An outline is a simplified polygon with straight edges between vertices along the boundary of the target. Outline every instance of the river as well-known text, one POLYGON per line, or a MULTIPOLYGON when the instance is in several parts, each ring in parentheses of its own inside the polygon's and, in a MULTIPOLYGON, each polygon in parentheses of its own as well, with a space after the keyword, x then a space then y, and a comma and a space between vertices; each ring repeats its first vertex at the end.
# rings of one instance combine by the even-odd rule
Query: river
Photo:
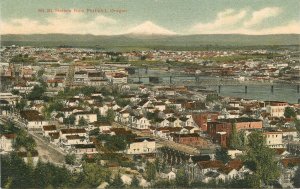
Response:
MULTIPOLYGON (((251 99, 264 100, 285 101, 291 103, 297 103, 300 98, 300 93, 298 93, 296 85, 274 84, 273 92, 272 93, 270 84, 266 84, 266 85, 259 83, 259 85, 252 84, 247 84, 243 85, 242 83, 238 86, 234 86, 226 85, 221 87, 220 96, 226 96, 237 97, 251 99), (247 85, 247 93, 245 93, 245 85, 247 85)), ((207 85, 206 81, 212 83, 215 81, 217 83, 221 78, 217 77, 207 76, 200 76, 199 88, 201 85, 201 83, 204 83, 206 88, 218 91, 220 90, 216 84, 212 84, 211 86, 207 85)), ((187 85, 195 82, 195 77, 186 77, 184 78, 172 78, 172 82, 178 84, 187 85)), ((168 85, 170 81, 170 77, 160 77, 160 82, 168 85)), ((146 84, 150 83, 148 78, 141 78, 140 81, 146 84)), ((147 74, 151 73, 156 72, 157 76, 159 71, 155 71, 149 70, 147 74)), ((134 78, 133 81, 138 83, 139 79, 138 78, 134 78)), ((148 76, 143 71, 140 76, 148 76)), ((161 71, 165 74, 167 72, 161 71)))

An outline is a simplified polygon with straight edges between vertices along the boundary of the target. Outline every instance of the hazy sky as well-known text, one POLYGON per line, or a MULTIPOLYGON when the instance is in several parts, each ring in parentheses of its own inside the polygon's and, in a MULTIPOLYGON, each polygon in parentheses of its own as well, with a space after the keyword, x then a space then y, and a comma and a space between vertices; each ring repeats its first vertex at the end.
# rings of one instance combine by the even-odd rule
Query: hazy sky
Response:
POLYGON ((111 35, 127 33, 145 33, 176 34, 200 34, 223 33, 264 34, 291 33, 300 33, 300 0, 25 0, 1 0, 1 13, 0 30, 2 34, 14 33, 18 34, 41 33, 65 33, 111 35), (73 9, 80 9, 84 12, 78 12, 73 9))

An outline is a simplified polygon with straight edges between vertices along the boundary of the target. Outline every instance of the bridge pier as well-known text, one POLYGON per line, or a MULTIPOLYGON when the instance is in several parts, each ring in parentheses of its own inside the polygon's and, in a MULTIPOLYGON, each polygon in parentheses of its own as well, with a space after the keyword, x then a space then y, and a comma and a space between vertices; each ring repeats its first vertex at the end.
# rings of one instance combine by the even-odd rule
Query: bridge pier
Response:
POLYGON ((275 86, 271 85, 271 90, 272 94, 274 91, 274 87, 275 86))
POLYGON ((172 76, 170 76, 169 83, 172 84, 172 76))
POLYGON ((297 93, 299 93, 300 91, 300 85, 297 85, 297 93))
POLYGON ((248 88, 249 87, 245 86, 245 93, 247 93, 248 88))
POLYGON ((221 85, 219 85, 218 88, 218 92, 221 93, 221 85))
POLYGON ((298 104, 300 104, 300 97, 298 100, 298 104))
POLYGON ((139 83, 141 83, 141 77, 139 77, 139 83))

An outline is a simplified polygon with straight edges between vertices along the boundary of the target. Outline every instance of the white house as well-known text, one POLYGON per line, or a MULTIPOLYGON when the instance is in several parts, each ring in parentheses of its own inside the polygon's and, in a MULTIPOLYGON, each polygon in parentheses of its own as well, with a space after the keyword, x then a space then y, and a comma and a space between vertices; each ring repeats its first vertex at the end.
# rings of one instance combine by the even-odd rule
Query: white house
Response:
POLYGON ((69 146, 77 144, 87 144, 88 142, 86 138, 84 137, 86 136, 72 135, 66 135, 64 140, 63 138, 61 141, 61 143, 65 146, 69 146))
POLYGON ((127 154, 144 154, 155 153, 156 151, 156 144, 155 139, 149 138, 144 138, 140 137, 142 138, 136 138, 132 141, 131 141, 127 150, 126 151, 127 154))
POLYGON ((20 114, 26 126, 29 130, 34 129, 39 129, 41 130, 43 126, 49 125, 48 124, 48 120, 47 122, 44 118, 38 111, 34 110, 24 110, 23 112, 22 110, 20 114))
POLYGON ((134 116, 132 122, 131 126, 137 129, 148 129, 150 125, 150 121, 145 117, 139 116, 134 116))
POLYGON ((61 111, 64 115, 65 118, 69 117, 70 115, 78 112, 83 112, 84 110, 83 108, 79 107, 66 107, 61 110, 61 111))
POLYGON ((167 119, 160 119, 159 121, 158 119, 156 123, 158 127, 169 127, 170 123, 167 119))
POLYGON ((166 107, 165 103, 161 102, 154 102, 153 104, 155 109, 160 110, 158 111, 163 111, 167 108, 166 107))
POLYGON ((127 82, 127 75, 121 73, 117 73, 113 75, 111 79, 112 84, 126 84, 127 82))
POLYGON ((282 142, 283 133, 281 132, 265 132, 264 134, 266 137, 266 144, 271 148, 283 148, 283 140, 282 142))
POLYGON ((284 102, 271 101, 269 102, 269 101, 264 103, 266 103, 266 110, 268 114, 269 112, 271 116, 274 117, 283 117, 284 115, 285 108, 288 107, 288 103, 284 102))
POLYGON ((67 139, 66 136, 71 135, 77 135, 86 137, 87 136, 86 131, 85 129, 79 128, 72 128, 68 129, 61 129, 60 132, 60 138, 63 139, 67 139))
POLYGON ((105 116, 107 115, 107 111, 109 110, 109 105, 108 107, 105 103, 103 106, 98 107, 100 115, 105 116))
POLYGON ((182 125, 182 121, 178 118, 171 117, 167 119, 169 122, 169 126, 174 127, 181 127, 182 125))
POLYGON ((173 171, 171 171, 167 173, 161 173, 161 177, 164 179, 168 179, 169 181, 177 179, 176 178, 176 173, 173 171))
POLYGON ((49 133, 53 133, 57 132, 56 128, 57 129, 55 125, 46 125, 48 126, 43 126, 42 131, 43 129, 43 136, 47 136, 45 137, 49 136, 49 133))
POLYGON ((98 121, 90 124, 90 129, 92 130, 98 128, 99 128, 99 132, 102 133, 104 133, 110 131, 111 127, 112 129, 112 124, 108 122, 102 122, 98 121))
POLYGON ((78 113, 74 113, 75 119, 75 125, 78 125, 79 124, 79 120, 83 118, 89 123, 96 122, 97 120, 97 114, 88 112, 76 112, 78 113))
POLYGON ((16 135, 14 134, 5 134, 1 136, 0 141, 0 147, 1 153, 7 153, 13 151, 13 144, 16 137, 16 135))
POLYGON ((122 123, 126 124, 130 122, 130 112, 127 110, 124 110, 120 111, 116 113, 116 117, 115 120, 122 123))

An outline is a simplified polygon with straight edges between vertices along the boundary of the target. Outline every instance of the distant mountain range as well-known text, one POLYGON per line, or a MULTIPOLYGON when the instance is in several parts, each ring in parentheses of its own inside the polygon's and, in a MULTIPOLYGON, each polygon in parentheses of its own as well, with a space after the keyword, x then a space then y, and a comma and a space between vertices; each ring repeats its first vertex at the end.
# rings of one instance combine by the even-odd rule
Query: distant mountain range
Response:
POLYGON ((109 48, 120 47, 154 48, 166 47, 175 48, 173 47, 188 48, 210 46, 228 46, 232 47, 251 46, 261 46, 294 45, 300 45, 300 34, 289 34, 267 35, 253 35, 231 34, 221 34, 199 35, 141 35, 136 34, 116 35, 107 36, 101 35, 93 35, 85 34, 87 35, 69 34, 32 34, 28 35, 11 34, 1 35, 1 46, 17 45, 42 46, 49 47, 60 46, 83 47, 109 48))

